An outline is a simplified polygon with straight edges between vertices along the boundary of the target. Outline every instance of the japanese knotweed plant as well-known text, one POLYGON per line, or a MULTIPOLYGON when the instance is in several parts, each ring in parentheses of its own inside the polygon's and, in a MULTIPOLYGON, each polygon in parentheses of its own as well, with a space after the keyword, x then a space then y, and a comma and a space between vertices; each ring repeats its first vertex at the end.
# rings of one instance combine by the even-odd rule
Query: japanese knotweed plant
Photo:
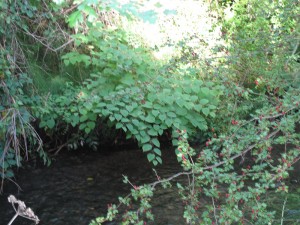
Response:
POLYGON ((97 129, 99 118, 107 120, 109 124, 124 131, 128 138, 134 138, 147 155, 148 160, 155 165, 162 162, 159 138, 165 131, 169 130, 173 132, 178 129, 187 129, 190 133, 198 130, 205 131, 208 126, 208 121, 216 116, 215 110, 218 106, 223 87, 217 83, 171 74, 152 57, 149 49, 137 48, 129 43, 127 33, 120 28, 105 27, 103 21, 87 16, 88 22, 83 22, 87 15, 86 10, 96 11, 97 6, 87 2, 78 8, 78 17, 70 18, 70 26, 74 25, 77 20, 77 28, 83 32, 74 35, 75 50, 66 54, 63 58, 66 65, 82 65, 91 76, 82 85, 74 89, 67 90, 63 96, 53 98, 53 106, 48 108, 42 115, 43 120, 40 125, 52 129, 60 119, 88 134, 95 129, 97 129))
POLYGON ((134 138, 139 144, 144 152, 146 152, 148 160, 155 165, 162 162, 159 138, 165 131, 169 130, 174 131, 178 129, 186 129, 190 132, 194 132, 198 130, 206 131, 208 127, 208 120, 216 116, 215 112, 218 106, 221 93, 222 87, 210 82, 205 83, 199 80, 178 80, 169 78, 165 78, 161 76, 157 77, 157 81, 152 83, 140 82, 135 86, 120 86, 108 94, 104 94, 95 89, 94 85, 98 87, 102 85, 101 74, 97 75, 93 75, 94 79, 87 80, 86 85, 81 90, 77 89, 80 93, 71 92, 61 97, 55 98, 54 106, 49 108, 44 112, 42 126, 53 128, 57 120, 60 119, 84 132, 88 134, 97 127, 99 118, 107 118, 109 123, 122 130, 126 133, 127 138, 134 138))

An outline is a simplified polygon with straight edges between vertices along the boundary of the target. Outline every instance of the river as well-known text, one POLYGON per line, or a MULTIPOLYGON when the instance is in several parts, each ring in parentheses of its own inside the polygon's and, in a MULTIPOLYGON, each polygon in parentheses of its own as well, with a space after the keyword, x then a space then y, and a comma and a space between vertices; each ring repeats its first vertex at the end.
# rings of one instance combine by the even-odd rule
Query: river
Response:
MULTIPOLYGON (((95 152, 90 150, 67 151, 63 152, 53 159, 51 165, 48 167, 33 162, 25 163, 25 168, 19 169, 16 173, 16 181, 20 186, 22 190, 19 190, 16 185, 10 182, 6 182, 4 188, 4 192, 0 197, 0 225, 7 225, 9 221, 14 215, 13 209, 7 200, 7 196, 11 194, 15 195, 20 200, 24 201, 27 206, 32 208, 40 220, 40 225, 88 225, 91 220, 101 215, 105 215, 107 209, 107 205, 111 203, 118 203, 118 196, 124 196, 129 193, 130 187, 128 184, 124 184, 122 174, 127 176, 133 185, 140 185, 144 183, 149 183, 157 180, 155 173, 153 172, 151 164, 147 160, 146 155, 136 148, 136 150, 108 151, 109 150, 95 152)), ((166 189, 158 188, 152 201, 153 211, 155 218, 155 222, 148 224, 161 225, 181 225, 186 224, 182 218, 183 212, 183 205, 177 193, 174 189, 166 189)), ((293 222, 285 224, 293 224, 300 219, 300 185, 299 187, 300 162, 295 169, 291 179, 296 180, 298 179, 297 183, 292 185, 293 192, 288 199, 286 207, 286 214, 293 222)), ((156 167, 157 173, 161 178, 165 178, 182 171, 181 167, 179 166, 173 149, 166 149, 162 151, 163 164, 156 167)), ((274 192, 271 202, 276 210, 280 213, 285 196, 281 196, 274 192)), ((26 225, 33 224, 33 222, 20 217, 12 225, 26 225)), ((181 177, 179 182, 184 182, 185 177, 181 177)), ((111 222, 106 225, 114 225, 119 223, 111 222)))
MULTIPOLYGON (((89 150, 82 150, 78 151, 67 151, 60 154, 54 159, 49 167, 39 165, 35 167, 34 163, 29 163, 25 169, 19 169, 16 175, 16 181, 20 186, 22 190, 18 190, 17 186, 11 183, 5 183, 3 194, 0 197, 0 225, 6 225, 13 216, 14 212, 7 200, 8 195, 13 194, 19 199, 25 202, 26 206, 32 208, 40 220, 40 225, 85 225, 89 224, 90 220, 98 216, 105 214, 109 203, 118 203, 118 196, 124 196, 129 193, 130 187, 128 184, 124 184, 122 174, 126 175, 134 185, 138 185, 148 182, 152 182, 156 180, 156 176, 147 160, 146 155, 141 150, 119 151, 100 151, 96 152, 89 150)), ((181 225, 185 223, 182 219, 183 207, 181 202, 178 198, 176 192, 169 190, 159 189, 152 203, 154 213, 156 220, 155 224, 168 225, 181 225)), ((181 171, 181 167, 178 165, 173 149, 163 150, 163 165, 158 166, 156 169, 160 177, 165 177, 181 171)), ((22 225, 33 224, 33 222, 20 217, 12 225, 22 225)))

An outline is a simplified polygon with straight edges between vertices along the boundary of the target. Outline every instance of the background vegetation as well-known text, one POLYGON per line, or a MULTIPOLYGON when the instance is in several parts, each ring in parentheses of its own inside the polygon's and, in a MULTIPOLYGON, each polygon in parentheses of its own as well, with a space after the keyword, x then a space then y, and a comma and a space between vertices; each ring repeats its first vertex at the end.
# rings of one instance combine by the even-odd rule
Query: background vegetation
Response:
MULTIPOLYGON (((56 154, 64 148, 75 149, 82 145, 95 149, 101 143, 111 143, 126 138, 136 142, 153 166, 162 163, 160 138, 165 135, 171 139, 184 172, 173 176, 188 175, 191 179, 190 185, 176 184, 186 205, 184 216, 188 224, 270 224, 275 222, 275 212, 269 210, 267 202, 260 197, 274 187, 280 192, 287 192, 289 173, 299 158, 299 112, 299 51, 299 3, 295 0, 270 1, 260 0, 217 1, 203 2, 185 0, 183 4, 178 1, 153 3, 149 1, 96 1, 92 0, 70 1, 17 1, 5 0, 0 3, 0 96, 0 169, 2 181, 13 178, 13 168, 36 154, 40 155, 46 164, 50 162, 47 156, 50 152, 56 154), (198 210, 202 198, 211 199, 212 204, 198 210), (188 144, 192 141, 204 144, 201 149, 194 149, 188 144), (284 151, 276 151, 277 144, 285 146, 284 151)), ((100 224, 121 214, 124 224, 141 224, 154 219, 150 209, 150 200, 157 185, 169 186, 172 176, 141 187, 133 187, 131 195, 120 199, 120 203, 128 207, 134 202, 138 202, 135 208, 119 213, 119 206, 111 205, 106 217, 99 217, 90 224, 100 224)), ((125 182, 131 183, 126 177, 125 182)))

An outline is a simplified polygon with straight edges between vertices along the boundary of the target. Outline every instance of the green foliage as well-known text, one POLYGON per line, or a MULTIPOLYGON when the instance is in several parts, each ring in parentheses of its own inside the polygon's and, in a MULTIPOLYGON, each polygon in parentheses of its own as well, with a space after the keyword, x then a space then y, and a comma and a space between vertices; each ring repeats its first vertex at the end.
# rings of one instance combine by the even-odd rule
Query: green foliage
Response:
MULTIPOLYGON (((299 133, 294 129, 300 121, 299 113, 300 91, 292 82, 299 82, 299 78, 295 76, 299 67, 290 60, 291 54, 290 45, 296 46, 297 34, 289 31, 296 29, 297 18, 295 9, 291 10, 290 5, 295 5, 293 1, 287 1, 277 4, 267 1, 238 1, 233 4, 233 17, 222 21, 225 45, 220 48, 224 60, 210 61, 211 65, 218 65, 207 70, 219 75, 209 79, 215 81, 211 87, 207 89, 211 92, 222 90, 222 95, 216 94, 209 98, 201 96, 202 88, 206 87, 207 83, 194 76, 190 79, 177 73, 180 69, 188 73, 180 63, 174 61, 172 66, 179 66, 169 70, 171 74, 159 71, 155 78, 159 82, 143 83, 136 91, 138 97, 137 106, 144 105, 144 114, 136 118, 140 129, 145 123, 148 130, 148 123, 163 124, 168 128, 173 128, 173 141, 177 146, 176 153, 184 171, 168 178, 158 180, 150 184, 150 190, 154 190, 155 186, 159 184, 166 186, 174 178, 183 175, 189 175, 188 183, 177 183, 177 187, 186 207, 183 216, 188 224, 242 224, 246 223, 257 224, 277 223, 278 219, 273 211, 269 211, 266 199, 261 198, 267 195, 269 189, 274 189, 280 181, 277 192, 288 192, 288 186, 287 180, 292 165, 297 161, 300 151, 286 146, 299 146, 299 133), (201 149, 192 149, 188 142, 188 134, 195 130, 198 132, 205 129, 210 138, 201 149), (205 104, 216 107, 212 117, 205 108, 205 104), (283 152, 272 148, 280 144, 285 146, 283 152), (198 88, 194 93, 192 87, 194 80, 198 88), (201 205, 202 201, 209 200, 212 204, 201 205), (216 96, 218 101, 216 104, 211 104, 216 96), (200 117, 200 126, 194 123, 200 117), (204 128, 209 120, 210 129, 204 128), (198 112, 195 105, 202 104, 198 112), (176 129, 187 130, 176 133, 176 129), (174 98, 169 96, 169 92, 174 96, 179 95, 174 98), (167 119, 172 119, 169 125, 167 119), (187 80, 188 87, 184 85, 187 80), (222 84, 219 88, 216 84, 222 84), (195 110, 196 114, 191 113, 195 110)), ((111 121, 117 123, 117 128, 124 128, 122 119, 128 117, 127 112, 122 112, 117 107, 107 111, 111 121)), ((158 143, 151 141, 151 137, 146 137, 142 146, 143 151, 147 152, 149 161, 155 160, 155 154, 151 151, 158 143)), ((134 185, 130 184, 133 188, 130 196, 126 199, 120 198, 120 205, 125 205, 133 199, 137 199, 134 185)), ((125 132, 133 130, 134 137, 142 136, 138 129, 133 126, 125 127, 125 132)), ((141 221, 132 220, 130 216, 125 218, 125 224, 136 224, 141 221)), ((95 220, 92 224, 100 224, 112 217, 103 217, 101 222, 95 220)), ((143 202, 140 202, 133 215, 138 215, 143 202)), ((114 101, 119 101, 119 95, 113 95, 114 101)), ((187 47, 187 56, 191 53, 191 49, 187 47)))
MULTIPOLYGON (((42 113, 40 127, 46 127, 51 130, 57 125, 56 121, 63 120, 87 134, 97 128, 99 118, 107 118, 110 124, 126 133, 127 138, 135 137, 143 151, 147 153, 147 159, 155 165, 162 163, 159 138, 165 130, 187 129, 191 132, 207 130, 208 119, 216 116, 215 112, 219 103, 219 99, 222 94, 222 86, 209 82, 183 77, 179 79, 159 65, 151 56, 149 50, 132 46, 128 42, 127 33, 118 28, 104 28, 103 22, 91 17, 84 28, 87 32, 73 35, 77 50, 62 56, 66 65, 80 65, 91 71, 90 77, 83 82, 84 86, 73 90, 67 90, 62 97, 55 96, 48 104, 52 104, 42 113)), ((70 26, 78 26, 83 23, 82 19, 87 12, 101 6, 91 5, 87 2, 69 17, 70 26)))
MULTIPOLYGON (((130 4, 119 9, 116 1, 102 1, 87 0, 79 2, 55 1, 47 7, 36 2, 32 5, 18 1, 15 6, 11 1, 1 1, 0 52, 0 130, 1 178, 13 177, 12 168, 20 163, 41 141, 32 125, 33 117, 38 119, 39 129, 43 129, 45 136, 60 144, 58 151, 65 146, 76 149, 85 142, 96 148, 96 135, 100 132, 110 135, 109 129, 121 131, 128 138, 136 140, 149 161, 154 165, 163 163, 160 138, 166 131, 171 132, 176 156, 184 171, 167 178, 159 178, 156 182, 135 187, 126 176, 124 182, 132 186, 131 194, 124 198, 119 197, 120 205, 109 205, 107 216, 95 219, 91 224, 98 224, 115 219, 118 214, 122 214, 124 224, 143 224, 154 219, 151 209, 151 201, 157 185, 167 188, 173 187, 172 180, 179 176, 188 176, 188 182, 175 184, 185 205, 183 217, 188 224, 263 224, 276 223, 276 215, 261 197, 280 182, 277 191, 288 192, 286 180, 293 165, 299 157, 299 134, 295 129, 300 123, 299 108, 300 99, 299 80, 299 65, 295 61, 299 45, 299 6, 295 0, 287 0, 279 2, 248 0, 234 1, 229 9, 230 1, 220 1, 217 5, 219 24, 214 24, 215 32, 208 24, 216 19, 204 18, 206 10, 200 11, 204 15, 199 15, 197 2, 193 1, 177 11, 169 14, 150 11, 151 15, 138 12, 138 6, 130 4), (132 15, 142 15, 149 20, 158 22, 163 36, 150 43, 132 31, 143 23, 132 15), (209 137, 200 149, 190 147, 190 135, 209 137), (284 144, 284 151, 276 151, 273 147, 284 144), (213 202, 201 207, 202 200, 213 202), (121 205, 128 209, 124 214, 121 210, 121 205), (219 27, 223 37, 217 37, 219 27), (199 28, 199 19, 205 26, 199 28), (167 57, 161 57, 165 50, 167 57)), ((40 155, 46 161, 46 154, 41 150, 40 155)))
MULTIPOLYGON (((32 85, 32 81, 28 76, 23 67, 25 57, 19 45, 18 38, 19 30, 25 30, 28 28, 27 24, 23 21, 22 17, 32 18, 36 8, 19 1, 15 3, 8 1, 2 1, 0 4, 0 21, 1 19, 0 38, 0 97, 0 169, 2 181, 6 178, 10 178, 14 176, 12 169, 15 166, 20 166, 23 158, 27 159, 34 148, 41 149, 41 139, 30 123, 33 119, 27 107, 31 105, 32 101, 25 93, 27 88, 32 85)), ((40 154, 46 162, 48 157, 40 149, 40 154)))

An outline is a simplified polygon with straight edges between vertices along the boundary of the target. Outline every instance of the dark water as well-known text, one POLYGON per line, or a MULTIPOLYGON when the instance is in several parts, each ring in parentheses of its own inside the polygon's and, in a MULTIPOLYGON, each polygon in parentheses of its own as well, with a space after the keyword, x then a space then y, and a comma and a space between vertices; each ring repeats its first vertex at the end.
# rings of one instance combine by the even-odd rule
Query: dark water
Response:
MULTIPOLYGON (((57 157, 52 163, 50 167, 40 166, 27 166, 27 169, 20 169, 17 174, 16 179, 17 183, 21 186, 22 190, 20 192, 17 187, 11 183, 7 183, 4 187, 4 192, 0 197, 0 225, 7 225, 9 221, 14 215, 13 209, 7 201, 7 196, 13 194, 19 199, 25 202, 27 206, 32 208, 41 221, 40 225, 88 225, 90 221, 100 215, 104 216, 106 212, 108 203, 118 203, 117 196, 124 196, 129 193, 130 187, 128 184, 124 184, 122 174, 127 175, 130 181, 135 185, 139 185, 156 181, 156 176, 146 158, 146 155, 139 150, 121 151, 109 153, 88 151, 88 150, 64 152, 57 157)), ((148 225, 181 225, 186 224, 182 218, 183 210, 183 205, 177 193, 174 189, 166 189, 158 188, 152 201, 153 211, 155 218, 155 222, 148 225)), ((291 180, 297 180, 293 186, 294 191, 288 199, 285 216, 297 222, 300 217, 300 163, 296 163, 295 170, 291 175, 291 180), (289 213, 296 211, 296 215, 289 216, 289 213)), ((165 178, 182 171, 178 164, 173 149, 163 151, 163 160, 164 164, 156 168, 159 176, 165 178)), ((274 192, 272 205, 281 212, 282 206, 285 196, 280 196, 274 192)), ((19 217, 12 225, 25 225, 34 224, 33 222, 19 217)), ((181 177, 179 182, 183 182, 187 177, 181 177)), ((114 223, 107 223, 107 225, 120 224, 116 222, 114 223)), ((285 224, 295 224, 293 222, 285 224)))
MULTIPOLYGON (((98 152, 86 151, 79 151, 65 152, 59 155, 52 163, 50 167, 45 167, 41 166, 24 169, 20 169, 17 174, 16 180, 23 190, 19 191, 17 187, 11 183, 7 183, 4 187, 4 192, 0 197, 0 225, 6 225, 13 216, 14 212, 11 206, 7 201, 7 196, 13 194, 19 199, 25 202, 26 206, 31 207, 41 221, 40 225, 85 225, 89 224, 90 220, 101 215, 105 215, 108 203, 118 203, 117 196, 124 196, 129 193, 130 187, 128 184, 124 184, 122 174, 127 175, 129 179, 134 185, 138 185, 148 182, 152 182, 156 180, 156 176, 146 158, 146 155, 139 150, 133 150, 129 151, 124 151, 114 152, 110 154, 98 152)), ((154 215, 156 219, 154 224, 159 225, 181 225, 185 223, 182 219, 183 207, 175 191, 170 190, 158 189, 155 197, 152 202, 154 215)), ((175 157, 174 150, 164 150, 163 155, 164 165, 160 166, 156 168, 160 177, 165 177, 181 171, 175 157)), ((22 225, 33 224, 33 222, 23 218, 19 217, 12 225, 22 225)))

